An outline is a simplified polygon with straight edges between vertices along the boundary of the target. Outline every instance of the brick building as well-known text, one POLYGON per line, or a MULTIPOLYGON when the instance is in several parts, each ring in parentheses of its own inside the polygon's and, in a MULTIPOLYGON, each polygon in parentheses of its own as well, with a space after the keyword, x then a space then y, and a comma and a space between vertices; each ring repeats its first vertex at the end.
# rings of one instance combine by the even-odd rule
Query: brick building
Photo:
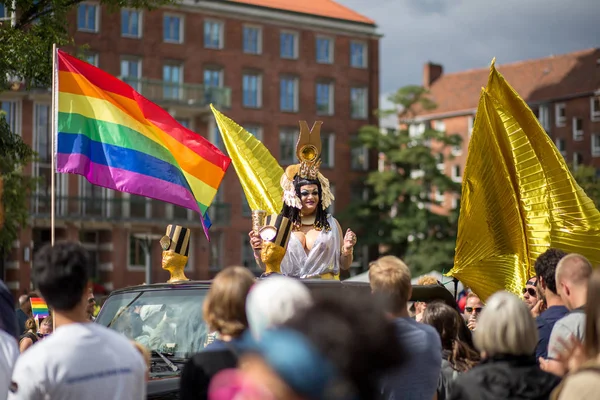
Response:
MULTIPOLYGON (((295 162, 295 145, 299 120, 323 120, 323 173, 330 179, 336 198, 334 213, 345 207, 353 195, 351 185, 377 162, 362 149, 351 149, 350 139, 364 124, 378 124, 371 111, 378 108, 379 86, 379 36, 373 21, 330 0, 295 1, 291 0, 260 0, 200 1, 184 0, 179 7, 167 7, 151 12, 125 9, 112 13, 92 1, 80 4, 69 20, 76 44, 88 45, 83 56, 87 61, 126 81, 146 97, 167 109, 180 122, 222 148, 221 138, 208 107, 211 103, 262 140, 283 166, 295 162)), ((57 174, 56 237, 80 240, 94 254, 96 280, 108 289, 145 282, 145 267, 152 264, 152 282, 167 280, 166 272, 160 269, 161 249, 155 239, 148 260, 140 234, 162 235, 168 223, 176 222, 193 229, 187 275, 191 278, 206 279, 225 265, 254 265, 247 234, 250 229, 250 212, 235 172, 231 166, 210 209, 212 223, 210 244, 204 237, 198 216, 186 210, 154 200, 120 193, 91 185, 80 176, 57 174)), ((26 170, 41 180, 37 192, 31 197, 31 223, 22 230, 11 255, 4 265, 4 278, 13 291, 20 293, 29 287, 31 263, 35 249, 50 240, 50 95, 47 90, 25 92, 17 87, 0 94, 0 103, 13 129, 40 154, 39 160, 26 170)))
MULTIPOLYGON (((529 105, 568 163, 573 165, 584 164, 593 166, 600 169, 600 49, 589 49, 566 54, 496 66, 498 70, 529 105)), ((432 100, 438 105, 434 110, 419 113, 416 118, 416 123, 411 129, 423 129, 427 123, 435 129, 462 136, 463 140, 460 147, 445 150, 445 163, 438 166, 454 180, 460 183, 466 161, 467 151, 481 89, 487 84, 489 68, 475 69, 456 73, 444 74, 442 66, 430 63, 424 65, 423 78, 423 86, 429 89, 432 100), (454 158, 449 159, 450 153, 454 158)), ((436 193, 436 197, 445 209, 457 208, 459 204, 458 197, 450 194, 436 193)))

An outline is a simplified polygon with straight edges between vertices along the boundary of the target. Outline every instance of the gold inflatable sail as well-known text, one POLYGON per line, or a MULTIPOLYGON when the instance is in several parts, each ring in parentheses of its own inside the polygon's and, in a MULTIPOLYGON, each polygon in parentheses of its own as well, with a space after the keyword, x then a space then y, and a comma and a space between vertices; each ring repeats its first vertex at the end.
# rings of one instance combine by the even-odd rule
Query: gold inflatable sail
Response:
POLYGON ((519 293, 529 277, 535 274, 534 263, 538 256, 550 247, 583 254, 594 264, 600 263, 600 213, 573 178, 563 158, 528 106, 496 70, 492 63, 487 89, 482 90, 464 172, 456 252, 454 267, 448 274, 458 279, 484 299, 496 291, 503 290, 519 293))
POLYGON ((214 108, 211 103, 211 107, 228 153, 231 159, 243 189, 249 205, 252 210, 265 210, 269 214, 277 214, 281 211, 283 194, 280 184, 280 179, 284 172, 282 168, 264 145, 250 133, 214 108))

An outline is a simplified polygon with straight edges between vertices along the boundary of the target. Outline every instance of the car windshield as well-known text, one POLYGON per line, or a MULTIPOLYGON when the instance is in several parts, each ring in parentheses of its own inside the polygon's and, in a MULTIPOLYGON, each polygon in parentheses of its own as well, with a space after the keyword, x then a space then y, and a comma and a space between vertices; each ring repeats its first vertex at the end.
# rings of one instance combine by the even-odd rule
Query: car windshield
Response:
POLYGON ((137 291, 113 295, 108 298, 97 318, 96 322, 122 333, 129 338, 143 345, 149 349, 177 357, 187 358, 201 350, 206 344, 208 337, 208 329, 203 319, 202 312, 202 304, 207 293, 206 289, 188 288, 177 290, 159 290, 137 291))

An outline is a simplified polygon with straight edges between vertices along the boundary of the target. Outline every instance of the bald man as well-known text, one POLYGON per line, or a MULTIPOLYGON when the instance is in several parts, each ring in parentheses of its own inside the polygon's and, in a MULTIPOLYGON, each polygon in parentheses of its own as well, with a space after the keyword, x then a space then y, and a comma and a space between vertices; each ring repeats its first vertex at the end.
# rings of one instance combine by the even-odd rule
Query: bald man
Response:
POLYGON ((571 312, 556 322, 552 330, 549 342, 548 351, 548 360, 540 360, 541 368, 560 376, 564 375, 567 371, 558 370, 556 363, 552 362, 562 348, 560 340, 568 342, 571 336, 583 342, 585 330, 585 314, 584 307, 586 302, 588 283, 592 273, 592 265, 583 255, 572 253, 561 259, 556 268, 556 277, 557 291, 566 306, 571 312))

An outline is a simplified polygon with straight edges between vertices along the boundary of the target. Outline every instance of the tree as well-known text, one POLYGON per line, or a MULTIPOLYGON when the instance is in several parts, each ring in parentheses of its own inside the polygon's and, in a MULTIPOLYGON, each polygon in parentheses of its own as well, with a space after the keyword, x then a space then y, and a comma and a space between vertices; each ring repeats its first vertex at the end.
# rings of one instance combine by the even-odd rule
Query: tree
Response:
POLYGON ((594 203, 599 210, 600 208, 600 180, 597 175, 597 169, 591 166, 580 165, 576 168, 571 168, 573 176, 577 182, 594 203))
POLYGON ((381 114, 398 113, 401 123, 408 129, 381 131, 377 126, 365 126, 360 130, 356 145, 364 146, 379 153, 384 158, 384 166, 380 170, 369 173, 364 185, 369 195, 367 200, 360 199, 352 201, 344 216, 352 221, 362 244, 379 247, 380 253, 395 255, 405 260, 415 274, 435 269, 448 270, 453 264, 458 215, 457 211, 445 213, 436 199, 435 192, 459 193, 460 185, 444 174, 437 166, 444 161, 444 151, 447 147, 460 145, 461 137, 434 130, 427 124, 419 126, 414 118, 418 109, 430 110, 436 107, 428 98, 426 90, 418 86, 408 86, 398 90, 390 99, 397 109, 385 111, 381 114))
MULTIPOLYGON (((68 16, 83 0, 5 0, 1 2, 10 15, 16 15, 13 23, 5 20, 0 22, 0 92, 24 85, 28 89, 33 87, 42 88, 49 88, 51 84, 52 68, 51 48, 53 44, 62 47, 75 45, 68 26, 68 16)), ((28 214, 27 205, 27 198, 35 183, 33 179, 22 174, 23 167, 33 160, 34 154, 21 138, 11 131, 4 115, 0 115, 0 177, 3 181, 4 189, 1 201, 5 209, 5 225, 0 231, 0 260, 11 248, 12 242, 17 238, 19 226, 26 223, 28 214)), ((108 6, 109 11, 117 11, 122 7, 151 9, 168 4, 177 4, 178 0, 101 0, 100 4, 108 6)))

